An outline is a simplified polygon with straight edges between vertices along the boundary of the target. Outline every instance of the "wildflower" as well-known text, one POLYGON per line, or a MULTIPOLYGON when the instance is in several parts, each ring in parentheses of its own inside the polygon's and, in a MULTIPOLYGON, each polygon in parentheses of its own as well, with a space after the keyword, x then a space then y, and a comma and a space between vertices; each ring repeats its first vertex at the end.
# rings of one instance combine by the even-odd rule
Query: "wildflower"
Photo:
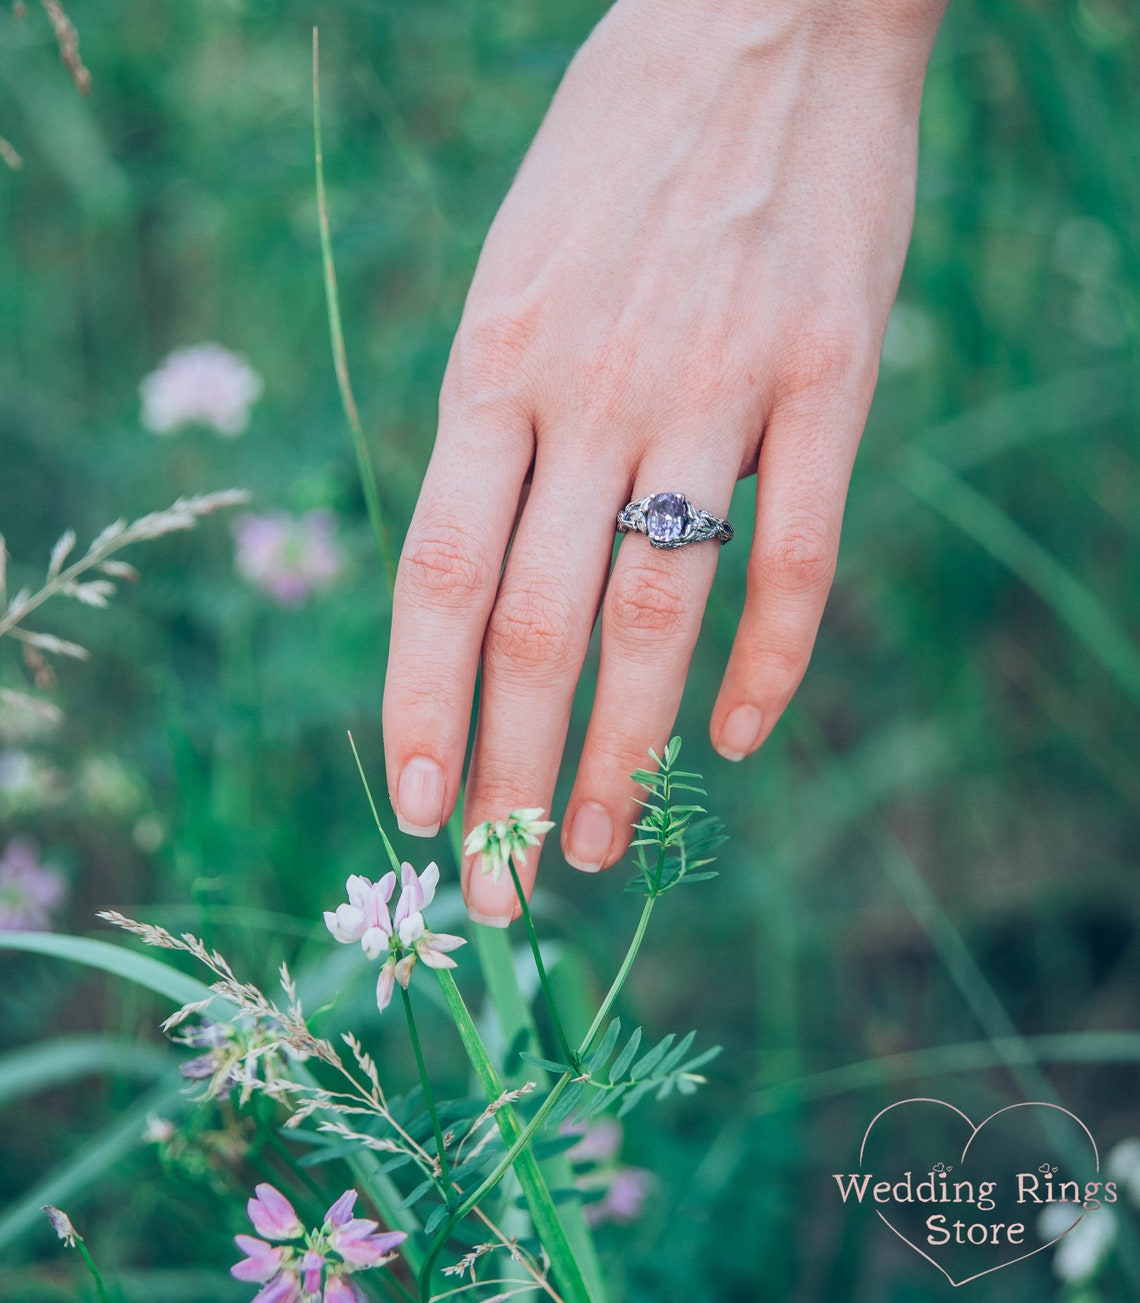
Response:
POLYGON ((69 1247, 74 1248, 77 1241, 83 1238, 75 1228, 67 1214, 58 1208, 50 1205, 44 1205, 41 1209, 48 1218, 59 1239, 69 1247))
POLYGON ((271 1185, 264 1183, 255 1187, 255 1196, 247 1202, 247 1213, 256 1230, 269 1240, 288 1240, 303 1236, 303 1228, 290 1202, 271 1185))
POLYGON ((248 427, 250 407, 262 394, 263 381, 242 357, 214 342, 172 351, 157 370, 146 376, 140 385, 143 424, 154 433, 162 435, 172 434, 183 426, 196 423, 207 426, 226 437, 239 436, 248 427))
POLYGON ((1123 1187, 1135 1205, 1140 1208, 1140 1139, 1128 1138, 1118 1143, 1109 1153, 1106 1159, 1106 1169, 1109 1175, 1117 1180, 1123 1187))
POLYGON ((145 1126, 141 1135, 141 1140, 145 1143, 160 1145, 166 1144, 174 1138, 176 1131, 175 1124, 168 1119, 163 1118, 152 1112, 147 1115, 145 1126))
POLYGON ((22 931, 47 929, 50 923, 50 912, 63 902, 67 889, 62 875, 55 869, 40 863, 35 845, 23 839, 12 839, 0 859, 0 931, 22 931))
POLYGON ((344 568, 344 557, 335 537, 335 521, 331 513, 317 508, 296 519, 283 512, 260 515, 246 514, 235 520, 234 531, 237 548, 235 560, 236 568, 243 578, 269 595, 281 606, 300 606, 315 592, 326 589, 338 578, 344 568))
POLYGON ((579 1133, 582 1139, 567 1152, 567 1158, 575 1165, 589 1165, 590 1169, 576 1177, 575 1186, 585 1194, 600 1193, 601 1197, 583 1205, 583 1217, 591 1228, 605 1221, 628 1223, 640 1217, 646 1199, 655 1184, 655 1177, 647 1170, 621 1164, 618 1160, 623 1134, 622 1124, 614 1117, 603 1117, 578 1126, 563 1127, 563 1134, 579 1133))
POLYGON ((1085 1212, 1078 1205, 1069 1203, 1053 1203, 1045 1209, 1038 1220, 1038 1233, 1047 1242, 1060 1239, 1053 1257, 1054 1273, 1064 1281, 1082 1282, 1094 1275, 1115 1239, 1117 1227, 1115 1216, 1105 1207, 1085 1212))
POLYGON ((583 1205, 582 1213, 587 1225, 594 1226, 608 1220, 621 1223, 635 1222, 641 1215, 645 1201, 655 1185, 655 1176, 647 1170, 633 1167, 619 1167, 612 1175, 601 1200, 583 1205))
POLYGON ((320 1228, 306 1231, 289 1200, 270 1184, 259 1184, 248 1204, 250 1220, 263 1239, 245 1235, 235 1236, 235 1244, 246 1256, 231 1268, 231 1274, 240 1280, 263 1285, 253 1303, 299 1303, 303 1300, 327 1303, 357 1303, 362 1296, 348 1278, 354 1272, 383 1265, 406 1238, 405 1232, 380 1232, 376 1222, 351 1216, 358 1192, 349 1189, 330 1207, 320 1228))
POLYGON ((36 755, 22 749, 13 747, 0 750, 0 818, 8 814, 35 811, 61 802, 65 794, 63 775, 36 755))
POLYGON ((285 1043, 282 1026, 274 1019, 241 1012, 233 1022, 223 1023, 204 1018, 194 1026, 183 1026, 178 1035, 171 1038, 175 1043, 206 1051, 180 1065, 180 1072, 187 1080, 208 1082, 204 1097, 208 1099, 216 1098, 237 1086, 242 1087, 243 1099, 247 1098, 259 1080, 271 1082, 281 1075, 282 1054, 302 1062, 306 1054, 285 1043))
POLYGON ((370 960, 386 954, 377 982, 377 1005, 382 1012, 391 1000, 397 981, 406 990, 417 958, 431 968, 449 968, 457 966, 447 953, 466 943, 463 937, 432 932, 427 927, 422 913, 434 898, 439 879, 439 868, 433 861, 418 875, 408 862, 401 865, 401 894, 393 914, 389 915, 388 904, 395 889, 396 877, 391 871, 376 883, 355 874, 345 882, 349 902, 323 914, 326 926, 337 941, 347 944, 359 942, 370 960))
POLYGON ((525 866, 528 848, 539 844, 539 837, 554 827, 553 822, 541 819, 543 808, 525 808, 514 811, 501 821, 488 821, 479 825, 469 833, 464 845, 468 854, 481 854, 483 874, 490 873, 496 883, 512 858, 517 870, 525 866))

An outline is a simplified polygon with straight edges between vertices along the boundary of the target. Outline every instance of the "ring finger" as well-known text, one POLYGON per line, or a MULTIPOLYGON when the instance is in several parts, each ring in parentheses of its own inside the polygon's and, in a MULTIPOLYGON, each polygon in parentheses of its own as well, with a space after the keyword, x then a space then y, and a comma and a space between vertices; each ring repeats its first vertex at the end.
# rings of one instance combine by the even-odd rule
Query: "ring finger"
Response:
MULTIPOLYGON (((715 569, 720 543, 710 541, 668 550, 653 547, 645 536, 631 532, 622 542, 603 604, 602 645, 597 692, 582 757, 563 827, 563 849, 570 864, 587 872, 613 865, 627 847, 638 812, 630 772, 645 765, 650 746, 660 753, 673 724, 715 569)), ((734 466, 722 473, 707 465, 670 456, 667 444, 660 444, 638 470, 634 487, 635 498, 662 490, 683 490, 693 503, 722 517, 732 494, 734 466)))

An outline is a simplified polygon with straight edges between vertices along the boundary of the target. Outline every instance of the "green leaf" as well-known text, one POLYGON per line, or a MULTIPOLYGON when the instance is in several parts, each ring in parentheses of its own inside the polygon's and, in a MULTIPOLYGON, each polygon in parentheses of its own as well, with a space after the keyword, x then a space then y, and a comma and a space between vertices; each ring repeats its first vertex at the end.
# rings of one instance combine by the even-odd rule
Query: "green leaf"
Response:
POLYGON ((608 1026, 600 1043, 589 1055, 586 1060, 584 1066, 585 1071, 592 1074, 601 1071, 615 1050, 620 1033, 621 1025, 620 1018, 615 1017, 608 1026))
POLYGON ((527 1062, 547 1072, 560 1076, 569 1071, 573 1070, 571 1066, 524 1051, 520 1051, 518 1056, 527 1062))
POLYGON ((631 1075, 635 1080, 639 1080, 647 1076, 666 1054, 675 1040, 675 1034, 671 1033, 666 1036, 634 1065, 631 1075))
POLYGON ((639 1026, 634 1031, 611 1067, 609 1076, 611 1081, 620 1081, 624 1079, 625 1075, 639 1048, 642 1036, 642 1030, 639 1026))
MULTIPOLYGON (((99 969, 133 982, 166 997, 179 1006, 211 998, 213 994, 206 984, 181 972, 167 964, 122 946, 95 939, 50 933, 0 933, 0 948, 43 954, 99 969)), ((218 1005, 234 1007, 219 999, 218 1005)))
POLYGON ((692 1072, 714 1058, 722 1052, 722 1046, 716 1045, 696 1056, 682 1065, 680 1071, 687 1072, 692 1072))
POLYGON ((74 1035, 56 1038, 9 1052, 0 1058, 0 1106, 22 1096, 90 1074, 104 1074, 120 1077, 159 1078, 173 1066, 174 1059, 171 1051, 156 1046, 144 1045, 107 1035, 74 1035))
POLYGON ((645 1094, 656 1088, 657 1083, 652 1080, 642 1082, 631 1088, 618 1111, 618 1118, 626 1116, 645 1094))
POLYGON ((659 1078, 663 1077, 672 1071, 675 1066, 679 1064, 691 1047, 696 1035, 695 1030, 688 1033, 660 1060, 656 1067, 655 1076, 659 1078))
POLYGON ((446 1205, 440 1205, 432 1212, 424 1226, 424 1233, 429 1236, 435 1233, 443 1223, 448 1213, 448 1209, 446 1205))
MULTIPOLYGON (((436 1188, 435 1180, 430 1178, 424 1180, 411 1191, 400 1204, 401 1208, 411 1208, 425 1195, 436 1188)), ((424 1232, 429 1234, 426 1227, 424 1232)))

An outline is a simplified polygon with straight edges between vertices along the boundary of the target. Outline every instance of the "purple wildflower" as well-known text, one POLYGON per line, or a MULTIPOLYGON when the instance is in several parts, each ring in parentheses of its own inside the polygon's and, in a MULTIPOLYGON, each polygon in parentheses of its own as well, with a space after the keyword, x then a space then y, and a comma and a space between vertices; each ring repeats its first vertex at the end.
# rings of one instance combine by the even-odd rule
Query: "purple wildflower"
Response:
POLYGON ((417 958, 432 968, 449 968, 457 966, 447 953, 466 943, 463 937, 434 933, 426 927, 422 912, 433 901, 439 878, 439 868, 433 861, 419 875, 408 862, 401 865, 401 894, 393 914, 389 916, 388 905, 395 888, 395 873, 389 872, 377 884, 356 874, 345 883, 349 901, 324 914, 325 924, 336 940, 349 945, 358 941, 371 960, 387 954, 377 982, 377 1005, 382 1012, 391 1000, 397 980, 406 990, 417 958))
POLYGON ((29 841, 17 838, 9 842, 0 861, 0 931, 44 930, 50 926, 50 912, 62 903, 66 895, 66 884, 61 874, 56 869, 40 863, 35 845, 29 841))
POLYGON ((304 604, 312 593, 330 587, 343 571, 344 557, 335 535, 335 520, 330 512, 318 508, 296 519, 280 511, 262 515, 245 514, 235 521, 234 532, 237 548, 235 564, 243 578, 269 595, 281 606, 298 606, 304 604))
POLYGON ((303 1228, 289 1200, 267 1182, 255 1186, 255 1196, 247 1202, 247 1213, 256 1230, 269 1240, 288 1240, 300 1237, 303 1233, 303 1228))
POLYGON ((601 1197, 583 1206, 583 1218, 592 1227, 606 1221, 628 1223, 636 1220, 641 1214, 645 1200, 654 1187, 656 1178, 647 1170, 621 1164, 618 1160, 624 1131, 619 1120, 612 1117, 603 1117, 579 1126, 562 1129, 564 1134, 581 1133, 582 1139, 567 1152, 567 1158, 576 1165, 588 1165, 589 1169, 576 1178, 575 1185, 584 1193, 601 1192, 601 1197))
POLYGON ((159 368, 145 377, 140 386, 143 424, 153 432, 162 435, 172 434, 185 425, 201 424, 228 438, 240 435, 248 427, 250 407, 262 394, 263 382, 243 358, 214 342, 177 350, 168 355, 159 368))
POLYGON ((349 1189, 329 1208, 321 1228, 306 1231, 288 1199, 269 1184, 259 1184, 247 1207, 252 1223, 266 1239, 243 1235, 235 1236, 235 1244, 246 1256, 230 1269, 237 1279, 263 1285, 252 1303, 359 1303, 363 1296, 348 1278, 352 1273, 382 1265, 406 1238, 405 1232, 380 1232, 376 1221, 351 1217, 357 1194, 349 1189), (288 1241, 274 1246, 268 1240, 288 1241))
POLYGON ((263 1240, 248 1235, 237 1235, 235 1239, 236 1246, 248 1256, 232 1268, 231 1273, 238 1279, 243 1281, 263 1283, 279 1275, 284 1260, 289 1250, 280 1246, 275 1247, 263 1240))
POLYGON ((607 1220, 629 1223, 640 1217, 645 1201, 655 1184, 655 1177, 650 1171, 633 1167, 619 1167, 613 1174, 609 1187, 601 1200, 583 1207, 583 1216, 589 1226, 607 1220))

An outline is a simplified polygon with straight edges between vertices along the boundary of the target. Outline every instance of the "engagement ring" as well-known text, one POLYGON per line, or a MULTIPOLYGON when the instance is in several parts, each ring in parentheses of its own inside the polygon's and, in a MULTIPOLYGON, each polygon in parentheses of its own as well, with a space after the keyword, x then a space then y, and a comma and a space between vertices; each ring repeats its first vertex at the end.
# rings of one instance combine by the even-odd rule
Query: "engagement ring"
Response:
POLYGON ((713 540, 725 543, 731 540, 734 532, 732 526, 706 510, 697 508, 682 494, 673 492, 662 492, 630 502, 618 513, 616 527, 619 533, 634 531, 647 535, 651 545, 658 548, 677 548, 690 543, 713 540))

